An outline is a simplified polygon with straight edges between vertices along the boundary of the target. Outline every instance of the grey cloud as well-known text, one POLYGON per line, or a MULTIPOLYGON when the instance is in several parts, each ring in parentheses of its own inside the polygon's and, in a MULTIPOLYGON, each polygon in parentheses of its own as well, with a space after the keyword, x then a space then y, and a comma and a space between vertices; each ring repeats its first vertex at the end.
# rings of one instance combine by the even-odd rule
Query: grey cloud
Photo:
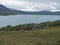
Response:
POLYGON ((23 1, 34 2, 43 2, 48 3, 52 1, 50 0, 17 0, 19 1, 23 1))
POLYGON ((60 10, 60 0, 54 0, 54 2, 55 2, 59 5, 56 5, 56 10, 60 10))
MULTIPOLYGON (((10 7, 16 8, 16 9, 23 9, 24 10, 24 9, 28 9, 29 10, 31 9, 31 10, 52 10, 52 8, 56 7, 56 10, 60 10, 60 0, 9 0, 9 1, 7 0, 8 3, 9 3, 9 1, 14 1, 8 5, 10 5, 10 7), (57 5, 53 4, 55 2, 57 3, 57 5), (11 6, 13 4, 13 6, 11 6), (52 7, 50 5, 52 5, 52 7), (21 2, 21 1, 23 1, 21 2), (14 2, 15 2, 15 3, 14 2), (23 3, 22 2, 23 2, 23 3), (21 4, 22 3, 22 4, 21 4)), ((0 0, 1 1, 1 0, 0 0)), ((4 0, 3 1, 4 1, 4 0)))

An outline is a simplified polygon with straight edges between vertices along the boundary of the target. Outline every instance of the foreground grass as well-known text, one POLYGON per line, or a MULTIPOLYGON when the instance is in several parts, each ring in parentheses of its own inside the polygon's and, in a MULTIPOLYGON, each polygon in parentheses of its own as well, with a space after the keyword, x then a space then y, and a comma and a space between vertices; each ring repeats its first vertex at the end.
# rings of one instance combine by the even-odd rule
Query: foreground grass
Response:
POLYGON ((60 26, 56 27, 54 27, 47 29, 34 30, 22 31, 24 30, 18 31, 1 31, 0 34, 0 45, 60 45, 60 26))

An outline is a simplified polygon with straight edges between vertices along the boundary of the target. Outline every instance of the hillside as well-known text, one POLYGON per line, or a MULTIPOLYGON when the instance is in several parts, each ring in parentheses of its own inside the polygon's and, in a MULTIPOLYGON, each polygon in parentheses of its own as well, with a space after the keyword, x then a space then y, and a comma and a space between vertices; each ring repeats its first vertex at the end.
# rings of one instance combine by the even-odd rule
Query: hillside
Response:
POLYGON ((60 45, 60 26, 56 26, 58 27, 53 27, 49 29, 45 29, 37 30, 32 30, 22 31, 24 30, 20 31, 0 31, 0 45, 60 45))
POLYGON ((60 45, 60 20, 55 20, 57 21, 52 21, 48 22, 50 21, 46 22, 45 22, 37 24, 26 24, 13 26, 8 25, 8 26, 0 28, 0 45, 60 45), (47 24, 48 24, 48 25, 47 26, 47 24), (34 25, 35 26, 33 26, 33 25, 34 25), (34 30, 33 28, 34 27, 34 30))
POLYGON ((18 14, 19 11, 17 10, 11 9, 5 6, 0 4, 0 15, 7 15, 18 14))
POLYGON ((11 12, 12 11, 8 8, 0 4, 0 14, 10 14, 11 12))

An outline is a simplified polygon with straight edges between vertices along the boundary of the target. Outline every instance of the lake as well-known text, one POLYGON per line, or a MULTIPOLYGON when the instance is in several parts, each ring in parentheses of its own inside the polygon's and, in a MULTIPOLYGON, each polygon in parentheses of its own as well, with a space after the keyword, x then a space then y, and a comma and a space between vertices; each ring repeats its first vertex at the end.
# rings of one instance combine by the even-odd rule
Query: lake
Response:
POLYGON ((32 23, 39 23, 43 22, 50 21, 60 20, 60 15, 11 15, 9 16, 0 16, 0 27, 10 25, 14 26, 15 25, 23 24, 32 23))

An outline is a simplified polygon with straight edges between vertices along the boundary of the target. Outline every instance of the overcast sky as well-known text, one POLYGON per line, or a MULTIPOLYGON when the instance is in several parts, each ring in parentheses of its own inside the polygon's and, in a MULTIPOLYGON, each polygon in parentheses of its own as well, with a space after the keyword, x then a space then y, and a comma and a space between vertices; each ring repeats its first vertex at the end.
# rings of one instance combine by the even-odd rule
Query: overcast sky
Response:
POLYGON ((10 8, 12 8, 22 10, 30 11, 41 10, 60 10, 60 0, 0 0, 0 4, 2 4, 10 8))

